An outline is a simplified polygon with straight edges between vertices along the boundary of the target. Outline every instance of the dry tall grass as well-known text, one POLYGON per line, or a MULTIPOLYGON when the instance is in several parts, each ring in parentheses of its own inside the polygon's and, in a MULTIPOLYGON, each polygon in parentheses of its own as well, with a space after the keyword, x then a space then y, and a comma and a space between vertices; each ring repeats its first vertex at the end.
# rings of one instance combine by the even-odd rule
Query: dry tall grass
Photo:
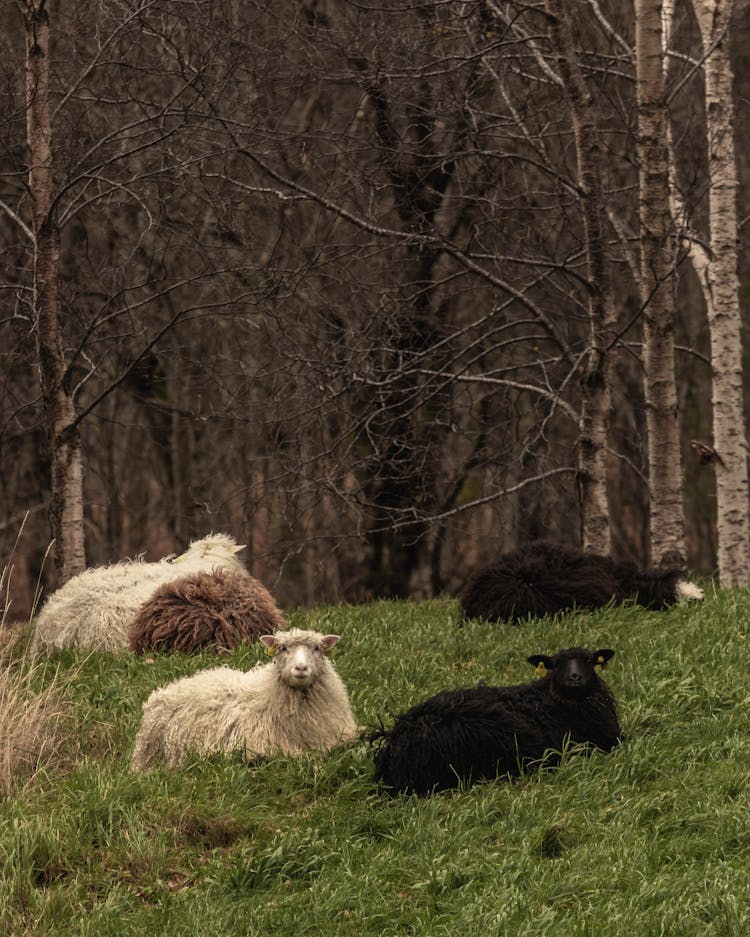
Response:
POLYGON ((67 735, 64 722, 69 709, 57 680, 39 691, 34 685, 38 664, 29 664, 26 658, 14 659, 13 650, 22 637, 16 633, 0 651, 0 795, 7 797, 20 784, 31 779, 41 770, 63 757, 67 735))
POLYGON ((69 710, 59 681, 55 678, 42 689, 37 688, 40 669, 44 664, 31 662, 23 652, 30 629, 28 623, 21 622, 11 625, 7 622, 10 605, 12 566, 9 562, 0 572, 0 794, 6 798, 21 784, 32 779, 37 773, 63 758, 68 738, 64 723, 69 710))

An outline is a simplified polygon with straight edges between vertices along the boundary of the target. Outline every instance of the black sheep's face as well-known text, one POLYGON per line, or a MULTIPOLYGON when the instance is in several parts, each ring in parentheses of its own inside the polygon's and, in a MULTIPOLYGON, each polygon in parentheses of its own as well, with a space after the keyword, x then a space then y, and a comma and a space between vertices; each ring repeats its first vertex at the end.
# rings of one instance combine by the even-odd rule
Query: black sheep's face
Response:
POLYGON ((560 651, 552 657, 541 655, 533 655, 528 658, 529 663, 535 666, 540 675, 549 674, 554 694, 561 698, 578 699, 586 697, 598 684, 597 666, 605 666, 615 653, 610 649, 601 649, 594 651, 582 648, 572 648, 560 651))

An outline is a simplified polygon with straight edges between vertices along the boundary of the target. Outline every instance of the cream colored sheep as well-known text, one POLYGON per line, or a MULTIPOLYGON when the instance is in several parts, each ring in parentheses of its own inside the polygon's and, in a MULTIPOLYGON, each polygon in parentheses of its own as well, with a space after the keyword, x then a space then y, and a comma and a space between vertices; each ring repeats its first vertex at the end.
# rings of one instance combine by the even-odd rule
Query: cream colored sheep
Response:
POLYGON ((248 756, 296 755, 307 750, 329 751, 336 744, 353 739, 357 731, 346 688, 328 657, 340 637, 296 629, 261 636, 260 640, 274 657, 274 661, 245 672, 224 667, 202 671, 191 677, 186 677, 153 692, 143 706, 143 716, 131 761, 132 771, 143 771, 159 763, 176 768, 191 751, 201 757, 216 752, 242 751, 248 756))
POLYGON ((31 653, 47 652, 69 647, 82 649, 115 651, 127 649, 131 625, 140 608, 161 585, 198 572, 225 569, 246 573, 246 569, 236 555, 241 549, 229 535, 212 534, 191 543, 186 552, 174 558, 168 557, 156 562, 145 563, 140 560, 128 560, 107 566, 91 568, 74 577, 50 596, 35 620, 31 646, 31 653))

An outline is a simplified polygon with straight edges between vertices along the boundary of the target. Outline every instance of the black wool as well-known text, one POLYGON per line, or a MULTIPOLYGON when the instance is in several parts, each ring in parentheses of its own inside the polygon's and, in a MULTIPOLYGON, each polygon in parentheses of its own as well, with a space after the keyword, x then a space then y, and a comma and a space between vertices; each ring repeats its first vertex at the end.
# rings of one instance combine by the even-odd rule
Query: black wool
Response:
POLYGON ((649 609, 663 609, 679 601, 677 584, 685 578, 682 570, 676 567, 640 570, 634 563, 543 541, 535 541, 504 555, 494 563, 478 570, 469 577, 458 598, 463 618, 481 618, 491 621, 517 621, 531 617, 540 617, 571 609, 587 609, 601 607, 612 601, 621 602, 630 599, 649 609))
POLYGON ((502 776, 514 776, 541 764, 554 765, 566 743, 587 744, 608 751, 618 744, 620 730, 614 698, 594 668, 607 662, 615 653, 607 648, 593 652, 582 647, 560 650, 554 657, 532 656, 529 661, 547 672, 541 680, 515 686, 483 686, 442 692, 418 704, 398 717, 391 729, 372 734, 371 739, 380 743, 375 755, 375 777, 391 794, 412 793, 420 795, 502 776))

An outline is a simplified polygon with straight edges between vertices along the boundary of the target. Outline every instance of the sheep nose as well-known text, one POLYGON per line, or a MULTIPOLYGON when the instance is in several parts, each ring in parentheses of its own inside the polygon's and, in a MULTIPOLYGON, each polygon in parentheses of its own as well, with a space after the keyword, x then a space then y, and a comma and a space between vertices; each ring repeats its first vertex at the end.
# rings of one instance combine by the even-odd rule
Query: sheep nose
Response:
POLYGON ((582 680, 581 674, 577 672, 574 672, 569 675, 569 681, 574 684, 579 684, 582 680))
POLYGON ((293 672, 295 676, 305 676, 309 675, 310 671, 309 666, 305 665, 295 665, 293 668, 293 672))

